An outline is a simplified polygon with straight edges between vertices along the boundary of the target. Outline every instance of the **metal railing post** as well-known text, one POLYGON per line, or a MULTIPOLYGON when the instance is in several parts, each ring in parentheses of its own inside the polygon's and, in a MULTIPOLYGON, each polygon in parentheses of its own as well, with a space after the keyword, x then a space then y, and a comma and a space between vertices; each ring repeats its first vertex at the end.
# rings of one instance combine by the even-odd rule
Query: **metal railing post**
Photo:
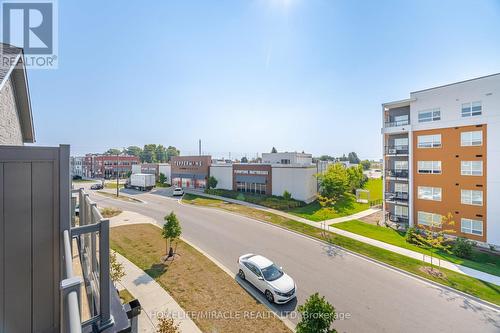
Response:
POLYGON ((114 321, 110 312, 110 286, 111 284, 110 279, 109 254, 110 250, 109 245, 109 219, 102 219, 100 223, 99 240, 99 286, 100 290, 99 292, 100 302, 100 321, 99 325, 101 330, 113 325, 114 321))

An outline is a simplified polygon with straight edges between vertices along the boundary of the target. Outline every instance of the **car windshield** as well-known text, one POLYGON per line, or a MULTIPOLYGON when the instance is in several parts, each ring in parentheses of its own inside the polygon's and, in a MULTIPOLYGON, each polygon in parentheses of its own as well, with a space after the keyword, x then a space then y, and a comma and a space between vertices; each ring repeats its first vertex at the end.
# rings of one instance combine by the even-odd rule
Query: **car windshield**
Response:
POLYGON ((273 281, 283 276, 283 273, 276 265, 272 264, 272 265, 262 269, 262 272, 264 276, 265 280, 269 281, 273 281))

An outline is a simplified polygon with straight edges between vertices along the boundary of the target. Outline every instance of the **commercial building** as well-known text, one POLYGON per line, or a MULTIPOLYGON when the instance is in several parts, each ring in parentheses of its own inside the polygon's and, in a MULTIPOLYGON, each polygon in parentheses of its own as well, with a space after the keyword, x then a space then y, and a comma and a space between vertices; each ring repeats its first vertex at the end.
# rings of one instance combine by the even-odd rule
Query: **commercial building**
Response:
POLYGON ((172 185, 179 186, 185 188, 197 188, 201 189, 206 188, 208 177, 209 177, 211 161, 211 156, 173 156, 171 160, 171 173, 172 185))
POLYGON ((164 175, 167 183, 171 183, 171 168, 170 164, 166 163, 144 163, 140 164, 136 164, 132 165, 132 173, 138 173, 153 174, 155 175, 157 180, 159 180, 160 174, 164 175))
POLYGON ((118 155, 90 154, 84 156, 83 172, 85 177, 94 178, 116 178, 118 174, 122 178, 126 177, 129 172, 132 172, 132 166, 140 163, 139 157, 124 154, 118 155))
POLYGON ((317 170, 316 165, 312 163, 312 155, 302 153, 272 153, 263 155, 263 163, 212 163, 211 156, 185 156, 172 158, 172 185, 190 188, 205 188, 209 175, 217 179, 217 188, 264 195, 275 195, 280 196, 286 191, 290 192, 295 199, 311 203, 316 197, 317 191, 317 181, 315 177, 317 170))
POLYGON ((390 223, 425 227, 435 221, 441 221, 442 217, 451 214, 455 223, 453 236, 465 237, 484 244, 500 245, 500 173, 498 169, 500 162, 500 73, 428 89, 412 92, 408 99, 383 104, 383 126, 382 130, 384 150, 384 185, 385 199, 384 204, 385 220, 390 223))

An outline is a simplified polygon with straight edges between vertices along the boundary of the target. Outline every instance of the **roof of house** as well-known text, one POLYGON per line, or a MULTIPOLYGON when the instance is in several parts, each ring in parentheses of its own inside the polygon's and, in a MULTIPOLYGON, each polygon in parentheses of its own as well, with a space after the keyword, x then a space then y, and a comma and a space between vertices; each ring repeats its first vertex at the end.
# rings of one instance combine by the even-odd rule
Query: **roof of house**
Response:
POLYGON ((19 117, 24 143, 31 143, 35 142, 35 137, 32 114, 31 104, 27 76, 24 59, 24 53, 22 48, 15 47, 4 43, 0 43, 0 90, 2 90, 9 79, 10 79, 14 88, 16 103, 18 107, 19 117))

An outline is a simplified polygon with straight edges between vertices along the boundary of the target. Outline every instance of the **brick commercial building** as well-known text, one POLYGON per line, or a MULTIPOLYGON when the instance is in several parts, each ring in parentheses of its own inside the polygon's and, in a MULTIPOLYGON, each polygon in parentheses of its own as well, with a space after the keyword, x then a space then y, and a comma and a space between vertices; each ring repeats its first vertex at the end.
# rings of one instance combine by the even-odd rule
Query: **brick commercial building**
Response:
POLYGON ((84 156, 83 173, 84 177, 93 178, 116 178, 117 175, 122 178, 126 177, 128 173, 132 172, 132 165, 141 163, 138 157, 129 155, 111 155, 89 154, 84 156))
POLYGON ((310 203, 316 198, 317 190, 317 181, 315 177, 318 168, 313 164, 311 155, 300 153, 277 153, 273 154, 265 154, 266 162, 260 163, 212 163, 211 156, 188 156, 172 157, 171 168, 172 185, 188 188, 206 188, 208 177, 213 176, 217 181, 217 188, 255 194, 281 196, 286 191, 292 194, 293 198, 310 203))
POLYGON ((410 93, 409 99, 383 104, 383 122, 384 166, 385 178, 384 183, 385 199, 384 206, 386 222, 401 224, 408 226, 427 226, 441 221, 442 217, 451 214, 455 223, 453 236, 465 237, 484 244, 500 246, 500 173, 498 169, 500 162, 500 73, 488 76, 410 93))

